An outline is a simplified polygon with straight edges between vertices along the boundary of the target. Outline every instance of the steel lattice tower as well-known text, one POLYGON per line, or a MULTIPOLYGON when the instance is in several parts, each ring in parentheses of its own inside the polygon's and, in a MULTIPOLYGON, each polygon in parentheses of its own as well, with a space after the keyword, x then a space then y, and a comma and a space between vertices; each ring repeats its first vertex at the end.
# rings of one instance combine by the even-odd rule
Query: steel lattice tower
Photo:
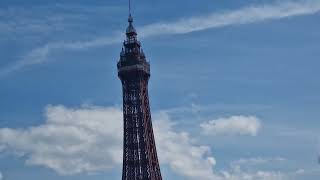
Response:
POLYGON ((126 31, 126 40, 124 41, 122 50, 120 55, 120 59, 117 65, 118 69, 118 75, 122 83, 123 97, 124 134, 123 155, 123 167, 122 180, 162 180, 157 154, 156 147, 152 125, 148 93, 148 81, 150 77, 150 65, 147 61, 142 49, 140 43, 137 39, 137 34, 135 29, 133 26, 133 19, 130 13, 128 20, 129 25, 126 31))

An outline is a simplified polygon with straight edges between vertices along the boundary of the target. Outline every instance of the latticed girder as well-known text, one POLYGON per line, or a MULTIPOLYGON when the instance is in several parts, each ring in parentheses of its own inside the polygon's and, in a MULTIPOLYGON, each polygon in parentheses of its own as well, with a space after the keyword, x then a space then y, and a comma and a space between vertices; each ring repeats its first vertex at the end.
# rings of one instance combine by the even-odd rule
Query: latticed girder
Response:
POLYGON ((150 65, 147 61, 145 55, 137 38, 137 34, 135 29, 133 26, 133 19, 130 14, 128 21, 129 25, 126 31, 126 41, 124 42, 122 50, 120 54, 120 59, 117 65, 118 69, 118 75, 122 82, 123 92, 123 104, 124 126, 123 162, 123 171, 122 180, 162 180, 157 154, 156 147, 152 125, 148 94, 148 82, 150 75, 150 65))
POLYGON ((149 105, 148 90, 147 88, 148 78, 142 77, 134 80, 122 79, 123 91, 123 102, 124 124, 124 143, 123 166, 123 180, 162 180, 161 176, 154 137, 152 126, 150 110, 149 105))

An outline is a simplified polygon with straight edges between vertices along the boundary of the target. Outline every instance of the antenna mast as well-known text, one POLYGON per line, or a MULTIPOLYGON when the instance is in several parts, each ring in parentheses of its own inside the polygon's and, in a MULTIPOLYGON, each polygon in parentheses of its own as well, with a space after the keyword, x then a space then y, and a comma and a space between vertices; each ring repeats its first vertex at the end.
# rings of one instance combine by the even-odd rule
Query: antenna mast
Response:
POLYGON ((131 15, 131 0, 129 0, 129 15, 131 15))

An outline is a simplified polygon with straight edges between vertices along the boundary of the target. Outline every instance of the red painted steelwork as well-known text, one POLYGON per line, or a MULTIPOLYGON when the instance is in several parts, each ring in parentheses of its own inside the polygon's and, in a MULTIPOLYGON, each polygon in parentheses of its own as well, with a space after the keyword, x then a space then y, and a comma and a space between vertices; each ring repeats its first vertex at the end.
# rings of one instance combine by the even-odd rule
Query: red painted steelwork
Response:
POLYGON ((124 42, 122 51, 120 55, 120 59, 117 65, 118 69, 118 75, 122 83, 123 95, 123 105, 124 127, 123 159, 123 167, 122 180, 162 180, 157 154, 156 147, 152 125, 148 93, 148 83, 150 76, 150 65, 147 61, 142 49, 140 43, 137 39, 137 34, 135 29, 132 24, 133 20, 130 14, 128 21, 129 21, 129 25, 126 31, 127 38, 124 42))

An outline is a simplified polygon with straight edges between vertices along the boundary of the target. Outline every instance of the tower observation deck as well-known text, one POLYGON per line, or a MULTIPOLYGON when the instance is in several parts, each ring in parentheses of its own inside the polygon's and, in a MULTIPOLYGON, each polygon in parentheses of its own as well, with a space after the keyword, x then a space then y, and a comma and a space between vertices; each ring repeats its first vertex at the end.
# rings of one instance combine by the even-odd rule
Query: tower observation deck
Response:
POLYGON ((126 30, 126 39, 123 43, 123 47, 120 55, 120 59, 117 65, 118 71, 118 76, 122 82, 123 102, 124 133, 123 154, 123 165, 122 180, 162 180, 157 154, 152 124, 149 101, 148 90, 148 83, 150 76, 150 65, 145 56, 140 43, 137 38, 137 33, 133 25, 133 19, 130 12, 130 14, 128 19, 129 25, 126 30))

